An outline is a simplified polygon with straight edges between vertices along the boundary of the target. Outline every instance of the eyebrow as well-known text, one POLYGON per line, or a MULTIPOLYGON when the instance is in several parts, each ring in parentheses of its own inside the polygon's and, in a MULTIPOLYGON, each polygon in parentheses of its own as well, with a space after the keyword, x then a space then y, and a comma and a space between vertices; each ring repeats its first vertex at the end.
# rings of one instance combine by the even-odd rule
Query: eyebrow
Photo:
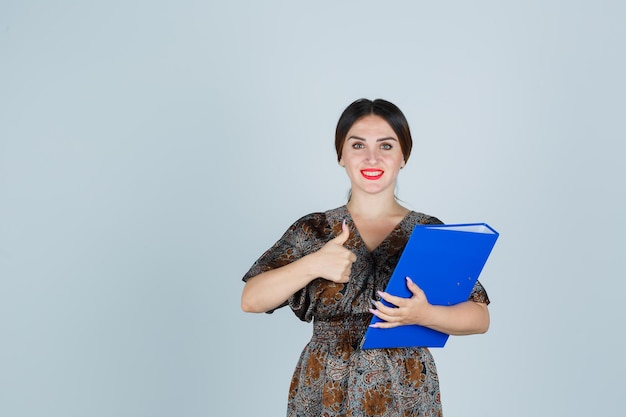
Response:
MULTIPOLYGON (((393 137, 386 137, 382 138, 376 139, 376 142, 380 142, 389 140, 393 141, 397 141, 397 139, 393 137)), ((354 135, 347 138, 348 140, 353 139, 362 141, 366 141, 366 139, 356 136, 355 137, 354 135)))

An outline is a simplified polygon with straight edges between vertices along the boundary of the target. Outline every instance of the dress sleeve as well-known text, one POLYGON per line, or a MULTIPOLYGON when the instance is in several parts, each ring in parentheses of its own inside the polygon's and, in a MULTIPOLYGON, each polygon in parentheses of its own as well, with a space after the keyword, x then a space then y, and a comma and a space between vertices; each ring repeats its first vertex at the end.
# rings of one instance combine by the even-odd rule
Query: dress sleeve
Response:
MULTIPOLYGON (((262 273, 285 266, 320 248, 325 242, 319 240, 313 231, 317 229, 321 220, 314 215, 309 215, 300 219, 290 226, 283 236, 258 259, 254 263, 247 273, 243 277, 243 281, 247 281, 251 278, 262 273)), ((311 301, 306 287, 294 294, 276 309, 289 305, 302 320, 306 311, 308 311, 311 301)), ((275 309, 265 312, 272 313, 275 309)))
POLYGON ((469 300, 480 303, 484 303, 488 305, 490 304, 490 302, 489 298, 485 289, 479 281, 477 281, 469 297, 469 300))
POLYGON ((300 258, 298 251, 298 246, 294 243, 298 240, 296 236, 298 227, 297 221, 291 226, 275 244, 263 253, 261 257, 257 259, 249 270, 243 277, 243 281, 247 282, 251 278, 264 272, 282 267, 300 258))

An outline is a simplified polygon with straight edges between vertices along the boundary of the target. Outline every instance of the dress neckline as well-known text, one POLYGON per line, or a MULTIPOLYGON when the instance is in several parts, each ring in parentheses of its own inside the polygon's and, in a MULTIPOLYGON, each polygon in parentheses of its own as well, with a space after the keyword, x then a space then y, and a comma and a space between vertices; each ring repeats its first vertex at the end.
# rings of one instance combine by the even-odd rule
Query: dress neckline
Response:
POLYGON ((410 217, 413 212, 412 210, 408 210, 408 211, 403 217, 393 228, 381 241, 376 247, 371 250, 368 248, 349 211, 345 204, 342 208, 346 214, 346 219, 349 220, 349 226, 351 230, 361 243, 361 244, 367 253, 372 254, 378 251, 379 248, 390 239, 390 237, 396 233, 401 227, 406 220, 410 217))

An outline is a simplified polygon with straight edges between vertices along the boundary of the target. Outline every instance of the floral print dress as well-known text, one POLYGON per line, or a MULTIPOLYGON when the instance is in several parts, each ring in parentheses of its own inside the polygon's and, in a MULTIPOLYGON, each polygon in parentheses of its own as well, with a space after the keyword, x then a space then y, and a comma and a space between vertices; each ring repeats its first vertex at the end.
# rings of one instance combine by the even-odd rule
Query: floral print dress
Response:
MULTIPOLYGON (((353 263, 349 282, 341 284, 318 278, 288 299, 282 307, 288 305, 301 320, 313 323, 313 336, 303 351, 294 372, 289 391, 287 417, 338 416, 362 417, 441 416, 442 410, 437 372, 432 355, 427 348, 370 349, 362 351, 359 346, 371 318, 371 300, 376 298, 376 292, 384 289, 414 227, 418 224, 441 224, 437 218, 413 211, 409 212, 379 246, 370 252, 366 247, 353 223, 346 206, 321 213, 312 213, 296 221, 275 244, 258 259, 244 277, 244 281, 263 272, 281 267, 318 250, 341 232, 341 224, 345 218, 350 228, 350 237, 345 246, 356 254, 357 260, 353 263)), ((471 300, 489 304, 487 293, 478 281, 470 296, 471 300)))

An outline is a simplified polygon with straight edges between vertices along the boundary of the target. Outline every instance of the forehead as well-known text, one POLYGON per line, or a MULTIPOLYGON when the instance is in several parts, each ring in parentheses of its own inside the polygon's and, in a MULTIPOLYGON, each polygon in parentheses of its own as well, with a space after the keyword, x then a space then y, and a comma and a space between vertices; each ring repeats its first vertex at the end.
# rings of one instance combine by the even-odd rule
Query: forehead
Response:
POLYGON ((352 126, 348 132, 347 137, 348 139, 352 136, 357 136, 364 139, 372 139, 387 138, 389 137, 397 139, 397 136, 391 126, 382 117, 375 115, 368 115, 357 120, 352 126))

